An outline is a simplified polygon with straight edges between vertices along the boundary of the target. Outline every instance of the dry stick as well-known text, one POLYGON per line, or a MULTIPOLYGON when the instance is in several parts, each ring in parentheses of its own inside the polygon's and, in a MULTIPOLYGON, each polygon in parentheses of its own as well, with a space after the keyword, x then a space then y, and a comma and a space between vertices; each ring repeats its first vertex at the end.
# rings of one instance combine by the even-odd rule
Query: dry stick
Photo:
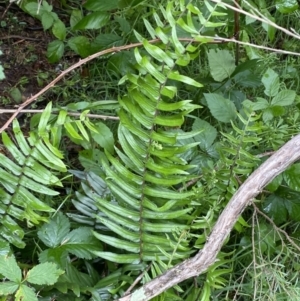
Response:
POLYGON ((118 299, 118 301, 146 301, 158 295, 177 284, 187 279, 198 275, 206 271, 216 260, 217 255, 226 239, 240 215, 255 197, 261 192, 264 187, 278 175, 288 168, 288 166, 300 158, 300 135, 297 135, 289 141, 276 152, 257 169, 250 176, 242 185, 232 198, 219 217, 203 249, 198 252, 195 257, 188 259, 169 270, 162 275, 154 279, 143 286, 130 295, 118 299))
MULTIPOLYGON (((91 114, 90 113, 83 115, 91 118, 99 119, 108 120, 106 119, 115 120, 119 120, 119 117, 115 116, 103 115, 95 114, 91 114)), ((20 112, 25 113, 43 113, 44 111, 45 110, 31 109, 25 109, 20 112)), ((0 114, 13 113, 14 113, 18 110, 16 109, 0 109, 0 114)), ((82 115, 82 113, 70 112, 66 112, 69 116, 73 116, 78 117, 82 115)), ((58 114, 59 112, 52 111, 51 113, 54 114, 58 114)))

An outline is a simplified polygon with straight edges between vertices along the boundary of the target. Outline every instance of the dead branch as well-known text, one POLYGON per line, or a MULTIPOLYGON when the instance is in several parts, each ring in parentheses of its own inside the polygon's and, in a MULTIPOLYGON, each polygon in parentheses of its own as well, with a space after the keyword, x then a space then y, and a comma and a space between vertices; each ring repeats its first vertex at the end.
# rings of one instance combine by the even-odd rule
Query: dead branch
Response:
POLYGON ((249 204, 262 190, 270 182, 278 175, 284 171, 294 162, 300 158, 300 135, 297 135, 284 145, 267 160, 256 170, 250 176, 241 186, 232 198, 221 214, 214 227, 202 250, 197 253, 195 257, 189 259, 177 265, 160 276, 149 282, 131 294, 121 298, 117 301, 146 301, 158 295, 175 285, 187 279, 203 273, 215 262, 217 255, 226 239, 240 215, 249 204))

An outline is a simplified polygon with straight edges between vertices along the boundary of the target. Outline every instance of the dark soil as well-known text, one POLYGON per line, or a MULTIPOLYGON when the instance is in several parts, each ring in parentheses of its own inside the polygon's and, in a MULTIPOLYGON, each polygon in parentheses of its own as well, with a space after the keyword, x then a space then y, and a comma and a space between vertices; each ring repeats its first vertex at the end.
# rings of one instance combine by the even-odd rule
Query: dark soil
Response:
MULTIPOLYGON (((53 38, 49 32, 44 32, 40 22, 22 11, 18 6, 5 0, 4 3, 0 2, 0 49, 2 52, 2 56, 0 56, 0 63, 4 69, 5 79, 0 82, 0 108, 4 109, 9 109, 14 108, 31 96, 38 92, 44 86, 48 83, 55 74, 54 70, 55 66, 48 63, 46 55, 47 45, 53 38), (41 82, 41 74, 51 77, 41 82), (38 80, 39 76, 40 82, 38 80)), ((0 114, 0 125, 9 117, 7 114, 0 114)))

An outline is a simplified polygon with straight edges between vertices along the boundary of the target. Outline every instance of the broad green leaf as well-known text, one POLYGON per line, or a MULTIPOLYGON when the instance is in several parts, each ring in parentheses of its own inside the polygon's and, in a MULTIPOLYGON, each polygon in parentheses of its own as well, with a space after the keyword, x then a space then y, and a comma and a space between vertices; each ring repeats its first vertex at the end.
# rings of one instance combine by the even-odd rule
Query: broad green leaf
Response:
POLYGON ((279 188, 282 183, 283 179, 283 175, 281 174, 279 175, 272 180, 273 181, 269 183, 266 187, 266 189, 272 192, 274 192, 279 188))
POLYGON ((221 82, 222 81, 227 78, 229 78, 234 71, 236 66, 235 65, 234 58, 231 53, 227 50, 218 50, 220 49, 215 50, 211 49, 208 53, 208 57, 210 72, 215 81, 221 82))
POLYGON ((63 240, 69 232, 70 230, 70 223, 67 217, 66 217, 60 212, 58 212, 50 221, 48 224, 44 224, 40 229, 38 232, 38 237, 42 240, 45 245, 51 248, 54 248, 60 245, 63 240))
POLYGON ((201 133, 195 136, 193 140, 200 142, 199 144, 200 148, 204 150, 209 148, 213 143, 215 140, 217 136, 217 130, 210 124, 204 120, 201 119, 196 117, 194 122, 192 128, 195 131, 201 131, 201 133))
POLYGON ((87 9, 93 11, 107 11, 111 10, 116 9, 118 8, 118 4, 119 0, 100 0, 102 1, 94 0, 87 0, 84 4, 83 6, 87 9))
POLYGON ((47 51, 47 57, 49 61, 49 62, 54 63, 60 60, 63 55, 64 51, 64 44, 62 41, 58 40, 54 40, 48 44, 47 51))
POLYGON ((110 57, 107 66, 108 70, 113 72, 119 76, 120 75, 125 75, 129 73, 134 73, 135 69, 133 68, 135 61, 134 56, 132 51, 126 51, 122 52, 119 52, 110 57))
POLYGON ((14 87, 10 89, 10 93, 9 93, 10 95, 16 103, 18 103, 22 102, 22 94, 19 88, 15 87, 14 87))
POLYGON ((52 32, 56 38, 60 40, 60 41, 64 41, 66 37, 66 29, 65 24, 59 19, 55 21, 52 28, 52 32))
MULTIPOLYGON (((269 40, 272 41, 273 41, 276 35, 276 28, 273 26, 267 23, 263 22, 262 25, 262 26, 267 33, 268 35, 269 40)), ((268 14, 267 18, 272 22, 276 22, 275 18, 268 14)))
POLYGON ((92 43, 92 47, 93 51, 99 51, 110 48, 122 45, 124 42, 123 38, 120 36, 115 34, 109 33, 105 34, 100 34, 94 39, 92 43))
POLYGON ((71 28, 75 28, 74 27, 82 18, 82 11, 78 9, 72 9, 71 15, 70 18, 70 24, 71 28))
POLYGON ((215 93, 205 93, 204 95, 207 102, 207 104, 211 113, 218 121, 228 123, 231 121, 235 120, 235 119, 237 115, 236 109, 234 103, 228 99, 226 99, 220 95, 215 93))
POLYGON ((15 257, 11 256, 2 256, 4 255, 0 256, 0 274, 1 274, 6 278, 18 284, 20 284, 22 279, 21 269, 19 267, 16 261, 15 257))
POLYGON ((131 29, 131 24, 128 22, 124 16, 116 16, 115 19, 115 21, 119 23, 120 29, 122 32, 127 34, 130 33, 130 32, 132 28, 131 29))
POLYGON ((299 8, 299 4, 297 0, 276 0, 276 9, 280 12, 284 14, 287 14, 292 13, 298 9, 299 8))
POLYGON ((251 100, 245 100, 243 103, 246 107, 251 109, 254 110, 263 110, 269 107, 270 106, 269 102, 265 99, 260 97, 257 97, 255 102, 249 101, 251 100))
POLYGON ((266 123, 270 123, 268 122, 271 121, 274 117, 273 113, 272 112, 271 108, 266 108, 268 109, 264 110, 263 115, 262 117, 264 122, 266 123))
POLYGON ((282 91, 281 91, 277 94, 275 96, 272 100, 271 103, 272 106, 287 106, 293 104, 294 101, 296 96, 296 92, 293 90, 284 90, 282 91))
POLYGON ((98 251, 103 249, 103 248, 99 241, 92 235, 91 228, 85 227, 80 227, 73 230, 68 234, 64 238, 64 239, 61 243, 61 248, 73 254, 79 258, 88 259, 93 259, 94 257, 93 251, 98 251))
POLYGON ((273 69, 268 68, 266 72, 263 74, 262 81, 265 87, 265 91, 264 92, 267 96, 272 97, 276 96, 279 90, 280 85, 279 82, 279 77, 277 73, 272 70, 273 69))
POLYGON ((74 52, 78 54, 82 57, 86 57, 90 55, 91 53, 91 46, 89 41, 87 37, 85 36, 75 36, 77 37, 73 37, 68 40, 68 45, 74 52))
POLYGON ((56 264, 48 262, 44 263, 42 263, 37 265, 34 267, 27 273, 26 278, 27 281, 33 284, 42 285, 52 285, 57 282, 59 276, 63 274, 65 272, 64 271, 57 268, 56 264))
MULTIPOLYGON (((8 255, 10 251, 10 247, 8 242, 4 240, 0 239, 0 256, 5 256, 3 255, 7 256, 8 255)), ((1 193, 0 191, 0 195, 1 197, 1 193)), ((4 197, 3 200, 4 202, 4 197)))
POLYGON ((41 263, 52 262, 57 264, 57 265, 63 269, 65 269, 65 267, 68 261, 68 256, 69 256, 68 252, 61 247, 57 247, 55 248, 50 248, 43 250, 45 251, 40 252, 38 256, 40 264, 41 263))
POLYGON ((300 163, 296 163, 298 164, 294 164, 283 173, 283 175, 284 179, 290 188, 296 191, 300 191, 300 163))
POLYGON ((89 14, 81 19, 73 28, 75 30, 98 29, 99 29, 106 25, 109 20, 110 16, 107 12, 101 12, 97 11, 90 14, 89 14))
POLYGON ((22 284, 19 288, 15 294, 15 301, 38 301, 38 299, 33 289, 24 284, 22 284))
MULTIPOLYGON (((19 286, 19 284, 9 281, 5 281, 7 282, 1 282, 0 285, 0 296, 12 295, 18 288, 19 286)), ((4 300, 6 299, 2 299, 0 300, 4 300)))
POLYGON ((289 202, 285 199, 277 195, 273 194, 272 193, 263 203, 263 211, 277 224, 281 224, 287 221, 288 215, 289 210, 290 212, 291 207, 289 206, 289 202))

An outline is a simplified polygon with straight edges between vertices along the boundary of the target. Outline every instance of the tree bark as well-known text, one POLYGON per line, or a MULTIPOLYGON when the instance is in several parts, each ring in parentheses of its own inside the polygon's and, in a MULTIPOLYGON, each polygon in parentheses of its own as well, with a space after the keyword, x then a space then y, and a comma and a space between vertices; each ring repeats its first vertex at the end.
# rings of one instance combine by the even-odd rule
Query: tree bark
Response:
POLYGON ((189 278, 199 275, 204 272, 214 263, 219 252, 224 242, 241 214, 249 204, 262 190, 270 182, 278 175, 287 169, 293 163, 300 158, 300 135, 297 135, 284 145, 259 167, 249 177, 241 186, 229 202, 219 217, 214 227, 203 248, 192 258, 186 260, 167 271, 163 274, 142 286, 132 293, 117 300, 120 301, 146 301, 160 294, 175 285, 189 278))

